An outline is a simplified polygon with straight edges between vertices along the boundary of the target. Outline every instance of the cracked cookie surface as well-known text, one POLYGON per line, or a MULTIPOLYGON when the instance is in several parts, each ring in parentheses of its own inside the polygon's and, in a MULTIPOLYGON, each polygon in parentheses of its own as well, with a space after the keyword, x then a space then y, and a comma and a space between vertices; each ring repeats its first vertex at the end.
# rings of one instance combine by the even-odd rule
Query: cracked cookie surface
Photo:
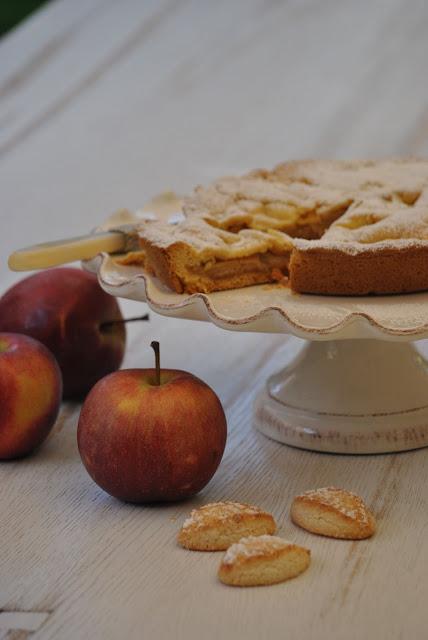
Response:
POLYGON ((291 508, 291 518, 293 522, 302 528, 313 533, 334 538, 347 539, 362 539, 371 537, 375 533, 376 525, 374 517, 365 504, 361 497, 352 492, 334 487, 327 487, 308 491, 294 498, 291 508))

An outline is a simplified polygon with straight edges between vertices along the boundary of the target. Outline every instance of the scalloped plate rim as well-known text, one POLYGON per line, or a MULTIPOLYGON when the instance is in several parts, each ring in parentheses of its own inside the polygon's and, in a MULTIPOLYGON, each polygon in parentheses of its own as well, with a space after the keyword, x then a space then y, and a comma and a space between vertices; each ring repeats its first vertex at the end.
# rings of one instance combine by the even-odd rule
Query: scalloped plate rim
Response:
MULTIPOLYGON (((284 324, 290 325, 291 331, 286 331, 291 334, 293 329, 308 335, 333 335, 345 329, 352 323, 359 320, 367 322, 372 328, 381 333, 381 338, 398 338, 421 339, 428 334, 428 322, 411 328, 394 328, 383 325, 367 312, 355 311, 348 312, 340 321, 325 327, 315 327, 302 324, 292 319, 286 311, 276 306, 267 306, 253 315, 240 318, 230 318, 217 312, 210 299, 210 294, 200 293, 194 293, 175 303, 166 303, 157 301, 150 295, 147 284, 153 282, 153 277, 143 271, 126 277, 119 283, 113 283, 106 279, 105 273, 108 269, 108 264, 111 259, 110 255, 106 253, 100 253, 91 260, 84 263, 91 270, 96 272, 100 283, 111 290, 118 289, 128 285, 143 284, 142 298, 134 298, 148 303, 153 310, 159 313, 183 309, 193 306, 198 300, 203 303, 209 320, 213 321, 217 325, 218 321, 223 325, 240 326, 244 327, 249 324, 265 318, 270 313, 279 314, 284 324)), ((398 301, 402 296, 394 296, 398 301)), ((120 293, 116 294, 120 297, 120 293)))

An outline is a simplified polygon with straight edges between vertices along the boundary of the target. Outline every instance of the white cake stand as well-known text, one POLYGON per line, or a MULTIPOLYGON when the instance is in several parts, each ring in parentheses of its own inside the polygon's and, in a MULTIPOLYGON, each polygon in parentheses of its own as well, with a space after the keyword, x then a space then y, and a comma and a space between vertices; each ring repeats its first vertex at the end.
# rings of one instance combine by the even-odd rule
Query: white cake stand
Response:
MULTIPOLYGON (((173 317, 209 321, 226 330, 292 334, 287 358, 282 369, 266 381, 265 388, 256 399, 254 409, 254 426, 269 437, 286 444, 318 451, 356 454, 401 451, 428 446, 428 364, 414 341, 428 337, 428 293, 358 298, 317 296, 294 294, 288 288, 278 285, 262 285, 231 291, 208 294, 174 294, 139 268, 118 265, 108 254, 102 254, 84 266, 97 273, 101 286, 112 295, 144 301, 157 313, 173 317)), ((102 228, 110 228, 132 220, 129 214, 119 214, 108 220, 102 228)))

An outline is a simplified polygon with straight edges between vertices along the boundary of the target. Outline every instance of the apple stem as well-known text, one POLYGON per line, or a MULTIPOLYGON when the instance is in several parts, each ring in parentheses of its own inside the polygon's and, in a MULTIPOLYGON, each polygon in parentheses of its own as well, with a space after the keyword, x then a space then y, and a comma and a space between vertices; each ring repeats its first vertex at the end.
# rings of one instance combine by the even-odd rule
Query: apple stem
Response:
POLYGON ((149 314, 147 313, 142 316, 135 317, 129 318, 124 318, 105 322, 101 323, 100 327, 101 331, 111 326, 113 326, 117 324, 125 324, 131 322, 141 321, 145 321, 149 320, 149 314))
POLYGON ((155 384, 160 387, 160 345, 158 341, 152 341, 151 343, 151 347, 152 347, 155 353, 155 361, 156 373, 155 384))

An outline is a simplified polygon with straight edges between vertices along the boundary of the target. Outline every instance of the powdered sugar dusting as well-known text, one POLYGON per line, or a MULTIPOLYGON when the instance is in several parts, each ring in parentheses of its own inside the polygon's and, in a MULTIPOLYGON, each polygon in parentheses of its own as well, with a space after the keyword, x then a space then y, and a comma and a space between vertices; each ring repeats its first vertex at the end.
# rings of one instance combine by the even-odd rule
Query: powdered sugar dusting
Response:
POLYGON ((201 528, 214 521, 218 523, 226 521, 237 516, 251 516, 262 515, 267 513, 257 507, 242 503, 228 501, 223 502, 210 503, 192 511, 189 517, 183 522, 183 529, 190 528, 201 528))
POLYGON ((286 549, 295 545, 291 542, 277 536, 265 535, 259 536, 250 536, 243 538, 237 543, 231 545, 226 552, 223 560, 223 564, 233 564, 238 561, 253 557, 260 556, 265 557, 278 551, 286 549))
POLYGON ((271 171, 259 170, 241 177, 224 177, 205 187, 199 186, 192 196, 184 200, 185 220, 174 225, 151 224, 142 227, 140 231, 142 240, 164 248, 179 242, 186 243, 203 261, 208 255, 224 260, 270 251, 285 253, 291 251, 293 245, 301 251, 320 249, 340 251, 352 254, 389 248, 407 249, 422 245, 428 249, 428 162, 414 159, 397 159, 378 161, 315 161, 291 162, 280 165, 271 171), (295 237, 318 237, 318 240, 292 240, 287 233, 295 237))
POLYGON ((296 499, 303 498, 307 501, 315 502, 332 508, 346 517, 363 524, 368 524, 369 520, 369 513, 366 506, 361 498, 355 493, 345 490, 333 487, 327 487, 308 491, 296 497, 296 499))

